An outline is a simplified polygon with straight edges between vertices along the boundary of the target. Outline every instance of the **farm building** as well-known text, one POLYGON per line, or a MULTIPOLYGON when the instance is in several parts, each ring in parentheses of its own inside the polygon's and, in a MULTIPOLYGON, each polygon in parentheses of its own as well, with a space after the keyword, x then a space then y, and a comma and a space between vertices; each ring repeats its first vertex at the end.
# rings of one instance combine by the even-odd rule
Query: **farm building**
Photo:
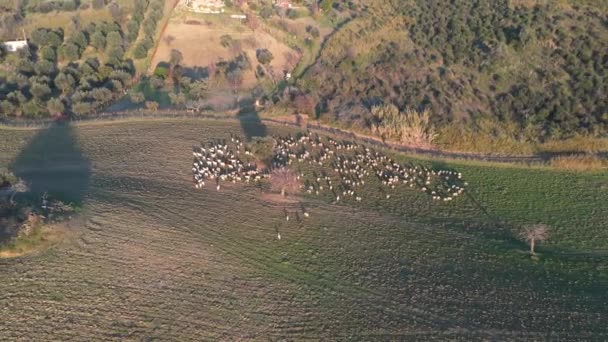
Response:
POLYGON ((15 52, 17 51, 28 47, 28 43, 27 40, 18 40, 14 41, 7 41, 1 44, 5 46, 7 51, 10 52, 15 52))

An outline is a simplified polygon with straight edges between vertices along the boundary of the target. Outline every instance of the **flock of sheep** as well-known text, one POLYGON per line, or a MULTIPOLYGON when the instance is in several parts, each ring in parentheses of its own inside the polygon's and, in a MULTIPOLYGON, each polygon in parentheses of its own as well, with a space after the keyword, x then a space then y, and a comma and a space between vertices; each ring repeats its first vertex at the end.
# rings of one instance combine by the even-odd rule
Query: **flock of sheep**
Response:
MULTIPOLYGON (((399 164, 389 157, 382 153, 369 148, 364 145, 346 141, 338 141, 331 138, 323 138, 310 132, 306 134, 300 134, 296 136, 276 137, 277 145, 276 154, 273 160, 273 167, 282 167, 291 165, 295 161, 325 167, 318 173, 314 171, 312 180, 306 180, 302 187, 310 194, 318 194, 323 191, 331 191, 337 203, 346 196, 354 197, 356 201, 362 201, 362 195, 356 191, 365 184, 365 179, 373 173, 381 181, 383 186, 393 189, 400 184, 415 188, 432 196, 433 200, 450 202, 463 193, 467 184, 462 179, 462 174, 451 170, 434 170, 421 166, 399 164), (333 172, 339 176, 340 183, 334 184, 328 170, 333 172)), ((385 197, 389 199, 391 195, 386 192, 385 197)))
MULTIPOLYGON (((319 195, 323 191, 331 191, 336 203, 348 196, 362 202, 362 195, 358 190, 364 186, 369 175, 375 175, 387 189, 394 189, 400 184, 427 193, 433 200, 449 202, 464 193, 467 183, 462 180, 462 174, 451 170, 435 170, 422 166, 400 164, 384 154, 361 144, 327 138, 309 132, 291 136, 276 136, 271 168, 291 167, 295 163, 301 165, 306 163, 321 171, 313 171, 311 177, 306 177, 298 165, 298 179, 301 183, 300 188, 311 194, 319 195)), ((259 169, 255 163, 242 161, 255 158, 239 137, 232 136, 229 143, 225 141, 210 143, 193 149, 194 158, 193 171, 195 187, 200 188, 205 185, 205 180, 215 180, 217 190, 220 190, 222 181, 240 182, 257 182, 271 177, 268 169, 259 169)), ((385 190, 386 199, 390 198, 390 194, 385 190)))
POLYGON ((260 171, 255 163, 249 162, 243 162, 240 156, 242 149, 245 155, 251 155, 251 152, 245 148, 240 138, 236 137, 232 137, 231 142, 231 148, 227 142, 212 142, 193 148, 193 152, 194 160, 192 169, 194 182, 196 188, 202 188, 207 180, 215 181, 216 189, 221 190, 221 181, 238 182, 256 182, 268 177, 268 173, 264 171, 260 171))

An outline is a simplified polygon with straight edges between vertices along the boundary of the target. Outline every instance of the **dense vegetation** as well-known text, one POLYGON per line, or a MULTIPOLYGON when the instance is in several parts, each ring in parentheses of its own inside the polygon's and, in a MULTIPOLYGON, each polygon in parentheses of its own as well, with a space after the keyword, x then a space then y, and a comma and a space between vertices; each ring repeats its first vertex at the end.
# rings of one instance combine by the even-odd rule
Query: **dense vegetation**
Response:
MULTIPOLYGON (((0 53, 0 63, 5 72, 0 74, 0 114, 4 116, 36 118, 63 114, 80 115, 88 114, 109 103, 123 94, 132 83, 136 70, 129 56, 129 47, 137 40, 141 26, 143 26, 143 37, 132 52, 135 58, 143 58, 153 46, 157 22, 163 12, 163 2, 159 0, 136 0, 130 20, 122 26, 119 21, 122 12, 115 2, 108 5, 114 21, 92 22, 83 26, 76 15, 73 19, 70 36, 66 36, 63 29, 37 29, 29 35, 30 48, 9 54, 4 51, 0 53)), ((105 6, 105 2, 92 1, 92 7, 105 6)))
POLYGON ((454 122, 480 122, 488 120, 502 124, 517 124, 520 138, 529 140, 566 137, 575 133, 599 135, 608 133, 608 51, 605 46, 608 39, 608 9, 603 2, 586 1, 586 5, 559 5, 554 3, 531 6, 526 2, 503 0, 481 1, 458 1, 396 0, 374 3, 357 14, 327 41, 318 59, 299 82, 300 87, 318 100, 317 112, 322 116, 336 115, 330 119, 370 128, 371 107, 379 103, 392 103, 403 109, 430 110, 435 124, 444 126, 454 122))
POLYGON ((32 33, 31 41, 33 48, 21 50, 16 54, 11 55, 7 62, 12 71, 5 75, 0 86, 0 112, 6 116, 17 116, 38 117, 65 113, 84 114, 107 103, 130 84, 134 71, 132 63, 124 58, 127 44, 121 27, 115 23, 102 22, 97 24, 90 24, 65 39, 62 31, 41 29, 32 33), (93 49, 97 52, 91 57, 85 57, 85 51, 93 49))

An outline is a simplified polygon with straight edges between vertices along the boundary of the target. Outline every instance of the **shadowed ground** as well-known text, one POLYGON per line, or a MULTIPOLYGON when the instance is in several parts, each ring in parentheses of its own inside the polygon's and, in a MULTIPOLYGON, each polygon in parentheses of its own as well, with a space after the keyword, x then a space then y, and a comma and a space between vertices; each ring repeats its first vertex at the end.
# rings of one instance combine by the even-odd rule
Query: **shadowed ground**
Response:
POLYGON ((19 177, 25 180, 29 186, 31 196, 39 196, 46 192, 54 198, 80 205, 86 196, 91 173, 89 160, 82 154, 75 137, 71 126, 63 124, 57 124, 41 131, 33 137, 26 147, 22 150, 13 162, 10 169, 19 177))

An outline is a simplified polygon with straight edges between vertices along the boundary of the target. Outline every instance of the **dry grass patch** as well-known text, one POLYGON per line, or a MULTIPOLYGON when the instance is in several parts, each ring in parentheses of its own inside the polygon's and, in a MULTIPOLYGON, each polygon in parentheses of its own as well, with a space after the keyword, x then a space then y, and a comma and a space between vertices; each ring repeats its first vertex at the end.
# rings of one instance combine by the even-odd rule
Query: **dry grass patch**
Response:
POLYGON ((86 10, 82 10, 75 12, 63 12, 65 11, 54 12, 50 14, 46 13, 29 13, 25 20, 22 28, 28 36, 37 28, 60 28, 64 30, 66 38, 70 35, 72 30, 71 18, 78 13, 81 20, 81 26, 83 27, 92 22, 111 21, 113 20, 107 7, 100 9, 96 9, 90 8, 86 10))
POLYGON ((591 155, 572 155, 570 156, 561 156, 553 158, 549 161, 550 165, 555 168, 574 171, 593 171, 608 170, 608 160, 603 159, 599 157, 591 155))
POLYGON ((172 49, 178 50, 183 54, 183 60, 182 65, 188 68, 205 68, 212 64, 233 59, 242 52, 246 52, 252 63, 252 70, 245 72, 243 85, 246 89, 256 84, 254 71, 257 66, 256 49, 269 49, 274 57, 270 65, 274 68, 275 75, 282 76, 282 71, 291 69, 287 54, 296 52, 270 35, 260 30, 253 32, 244 25, 237 21, 223 17, 224 21, 218 21, 213 18, 206 19, 205 17, 180 14, 172 18, 161 38, 155 55, 153 56, 151 66, 155 67, 159 63, 169 61, 172 49), (228 34, 233 40, 232 47, 222 47, 220 38, 228 34))
POLYGON ((42 252, 62 241, 67 236, 67 228, 62 225, 56 224, 54 225, 46 225, 36 228, 31 235, 24 237, 17 238, 9 243, 5 246, 0 247, 0 259, 7 258, 13 258, 42 252))

